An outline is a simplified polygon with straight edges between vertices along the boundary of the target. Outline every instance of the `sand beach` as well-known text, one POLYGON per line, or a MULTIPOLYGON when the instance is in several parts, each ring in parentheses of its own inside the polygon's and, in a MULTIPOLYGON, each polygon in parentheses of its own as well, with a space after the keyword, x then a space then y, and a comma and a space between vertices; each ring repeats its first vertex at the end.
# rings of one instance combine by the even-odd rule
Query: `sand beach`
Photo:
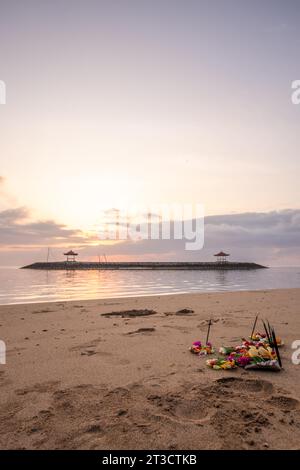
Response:
POLYGON ((7 345, 7 363, 0 366, 0 449, 299 449, 300 435, 300 367, 291 362, 292 341, 299 339, 300 329, 299 305, 300 301, 300 289, 243 292, 190 294, 0 306, 0 337, 7 345), (239 344, 241 337, 249 336, 254 317, 257 313, 271 322, 285 342, 281 352, 284 368, 279 372, 247 371, 240 368, 230 371, 215 371, 206 366, 205 359, 192 354, 188 350, 193 340, 205 340, 208 319, 212 318, 211 341, 217 348, 224 345, 239 344), (132 310, 144 310, 146 315, 133 316, 132 310), (183 309, 191 309, 192 313, 177 313, 183 309))

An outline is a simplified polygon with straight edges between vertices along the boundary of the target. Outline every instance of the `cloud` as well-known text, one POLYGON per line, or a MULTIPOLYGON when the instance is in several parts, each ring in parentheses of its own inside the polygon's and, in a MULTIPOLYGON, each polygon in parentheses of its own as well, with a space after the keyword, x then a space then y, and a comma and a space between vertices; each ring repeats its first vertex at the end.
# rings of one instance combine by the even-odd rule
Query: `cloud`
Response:
POLYGON ((66 243, 66 246, 76 243, 84 243, 88 241, 88 237, 79 230, 69 229, 64 225, 51 220, 41 221, 29 221, 30 213, 26 207, 18 207, 20 208, 11 209, 0 212, 0 245, 8 247, 21 246, 29 245, 38 247, 47 244, 54 245, 66 243))
MULTIPOLYGON (((70 228, 53 220, 33 220, 30 209, 24 206, 20 206, 2 210, 0 209, 0 249, 2 253, 17 250, 27 250, 40 249, 46 246, 64 246, 79 245, 83 246, 91 242, 96 236, 85 234, 80 230, 70 228)), ((0 174, 0 193, 3 199, 12 202, 10 196, 5 189, 6 178, 0 174)))
POLYGON ((28 219, 29 211, 24 206, 0 212, 0 245, 5 251, 14 250, 44 250, 44 246, 59 247, 58 257, 63 252, 62 247, 75 246, 80 249, 81 259, 96 259, 99 253, 105 253, 111 259, 123 259, 190 260, 213 260, 213 254, 221 249, 231 253, 231 260, 252 261, 269 265, 291 264, 300 265, 300 210, 288 210, 259 213, 255 212, 209 216, 205 218, 205 241, 204 248, 199 251, 185 251, 185 240, 143 240, 137 241, 127 240, 112 244, 108 244, 98 239, 96 234, 88 235, 79 230, 69 228, 52 220, 34 221, 28 219))
MULTIPOLYGON (((270 265, 289 264, 300 265, 300 210, 285 210, 260 213, 253 212, 247 213, 210 216, 205 218, 205 241, 204 248, 199 251, 185 251, 185 240, 159 240, 123 241, 122 243, 103 247, 106 254, 115 258, 128 256, 132 259, 147 259, 194 260, 213 260, 213 254, 222 249, 230 253, 233 260, 254 261, 270 265)), ((81 253, 87 256, 94 256, 100 248, 88 247, 81 253)))
POLYGON ((284 247, 300 247, 300 210, 285 210, 281 211, 275 211, 264 213, 249 213, 207 217, 205 227, 206 236, 212 241, 216 241, 221 239, 226 243, 233 245, 237 242, 237 246, 261 246, 265 247, 269 246, 284 247))
POLYGON ((29 216, 29 212, 27 208, 23 207, 19 207, 19 208, 5 210, 1 212, 0 213, 0 227, 9 224, 11 224, 19 222, 29 216))

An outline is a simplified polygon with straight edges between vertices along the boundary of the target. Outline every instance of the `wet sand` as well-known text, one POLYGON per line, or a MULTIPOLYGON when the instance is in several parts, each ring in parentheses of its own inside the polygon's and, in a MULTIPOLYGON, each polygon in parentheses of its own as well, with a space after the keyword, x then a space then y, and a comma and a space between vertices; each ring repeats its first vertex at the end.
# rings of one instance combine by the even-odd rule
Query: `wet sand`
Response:
POLYGON ((279 290, 244 292, 192 294, 2 306, 0 308, 0 339, 5 341, 7 348, 7 365, 0 365, 0 449, 249 449, 300 449, 300 366, 291 364, 292 342, 300 338, 300 289, 279 290), (284 369, 280 372, 234 370, 230 371, 214 371, 206 367, 204 359, 191 354, 188 349, 193 340, 205 340, 207 318, 212 318, 211 340, 216 347, 239 344, 241 337, 249 336, 254 318, 257 312, 273 324, 278 335, 284 339, 285 345, 281 350, 284 369), (144 315, 134 312, 138 316, 117 313, 133 310, 154 310, 144 315), (175 313, 184 308, 193 310, 193 313, 175 313))

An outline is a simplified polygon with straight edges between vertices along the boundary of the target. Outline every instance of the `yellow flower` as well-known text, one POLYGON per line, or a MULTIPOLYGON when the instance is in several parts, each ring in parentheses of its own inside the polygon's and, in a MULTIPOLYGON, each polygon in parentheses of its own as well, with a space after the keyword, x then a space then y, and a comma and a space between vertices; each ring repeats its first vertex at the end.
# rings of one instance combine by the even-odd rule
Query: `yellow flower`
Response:
POLYGON ((259 353, 257 348, 253 346, 251 346, 248 351, 248 355, 251 357, 256 357, 260 354, 259 353))
POLYGON ((266 358, 270 358, 271 356, 271 355, 270 351, 266 349, 263 347, 259 347, 258 352, 261 357, 266 358))

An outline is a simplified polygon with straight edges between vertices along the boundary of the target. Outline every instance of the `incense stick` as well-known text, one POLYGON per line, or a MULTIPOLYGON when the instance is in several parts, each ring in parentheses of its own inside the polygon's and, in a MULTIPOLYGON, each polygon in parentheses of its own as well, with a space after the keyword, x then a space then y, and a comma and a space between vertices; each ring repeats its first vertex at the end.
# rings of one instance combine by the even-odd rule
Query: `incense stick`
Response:
POLYGON ((271 344, 271 339, 266 325, 263 319, 263 323, 267 338, 268 338, 269 344, 271 344))
POLYGON ((208 323, 208 328, 206 340, 206 345, 207 345, 209 337, 210 331, 210 327, 212 323, 211 320, 211 318, 208 323))
POLYGON ((251 336, 250 335, 251 340, 252 340, 256 325, 257 323, 258 315, 257 313, 253 326, 251 336))
POLYGON ((270 324, 268 320, 267 321, 268 329, 270 337, 272 338, 272 329, 270 324))
POLYGON ((275 332, 274 327, 272 330, 273 343, 276 353, 277 357, 280 367, 282 367, 281 357, 280 356, 279 349, 277 344, 275 332))

